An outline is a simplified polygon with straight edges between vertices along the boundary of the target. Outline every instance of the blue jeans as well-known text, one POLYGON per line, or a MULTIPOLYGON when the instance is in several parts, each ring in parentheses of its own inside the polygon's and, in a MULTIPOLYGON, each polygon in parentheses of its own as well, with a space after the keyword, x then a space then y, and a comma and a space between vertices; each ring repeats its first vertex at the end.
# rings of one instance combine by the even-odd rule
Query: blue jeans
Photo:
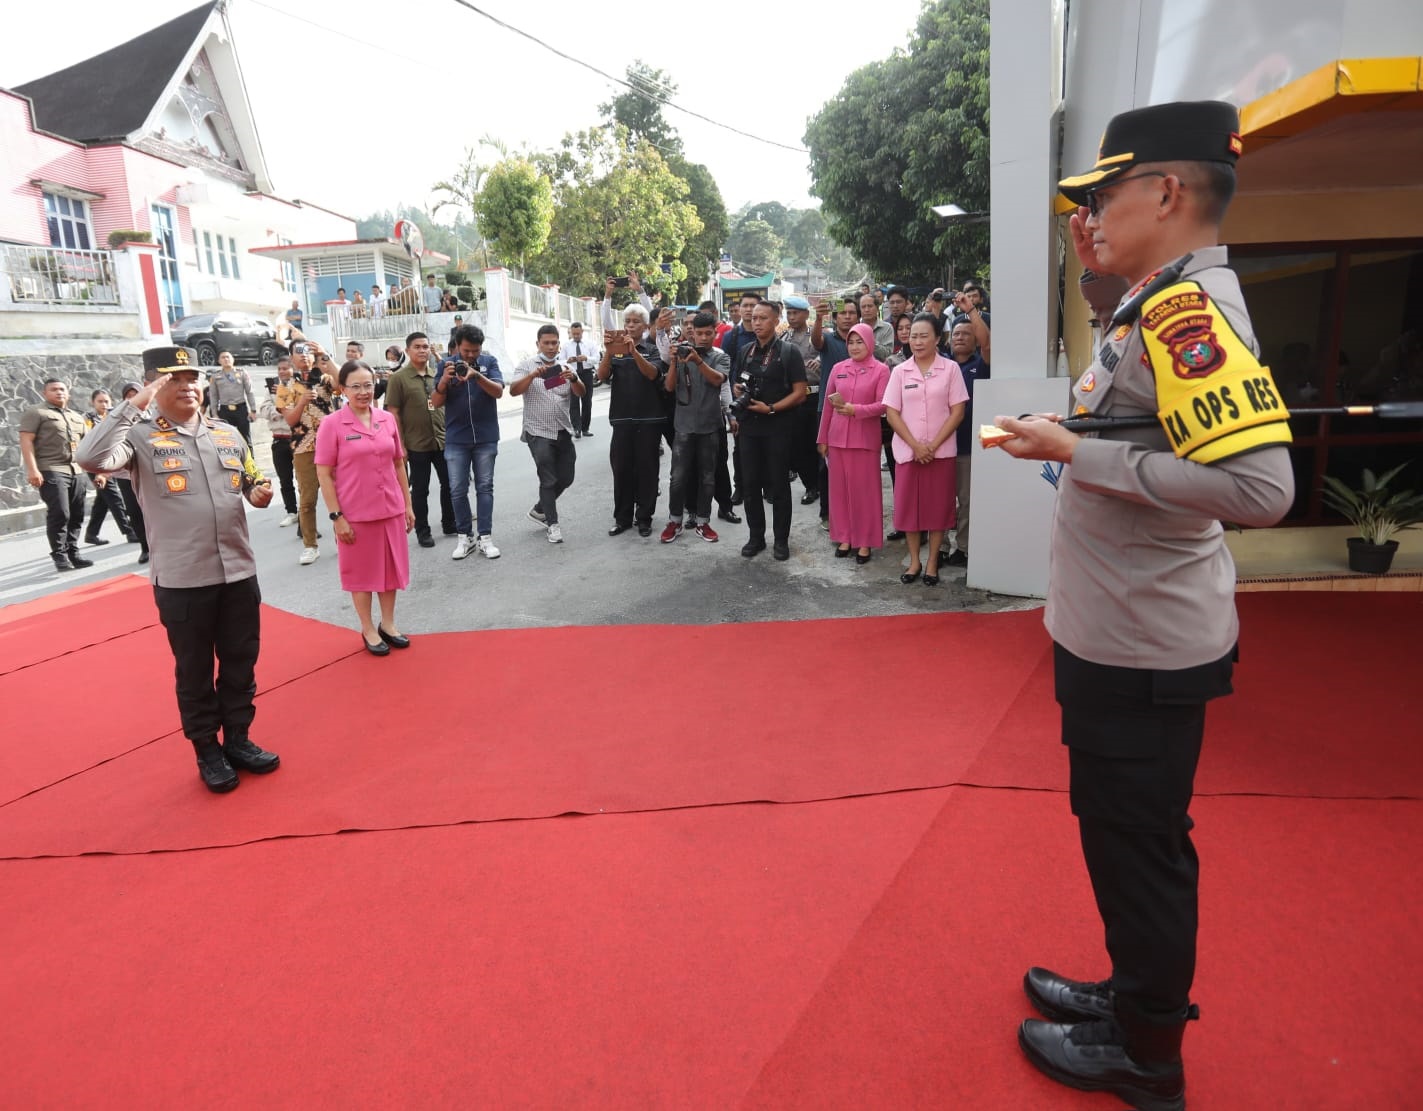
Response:
POLYGON ((474 474, 478 536, 492 535, 493 490, 494 469, 498 448, 497 441, 470 445, 445 444, 444 451, 457 532, 465 536, 474 536, 469 493, 471 468, 474 474))

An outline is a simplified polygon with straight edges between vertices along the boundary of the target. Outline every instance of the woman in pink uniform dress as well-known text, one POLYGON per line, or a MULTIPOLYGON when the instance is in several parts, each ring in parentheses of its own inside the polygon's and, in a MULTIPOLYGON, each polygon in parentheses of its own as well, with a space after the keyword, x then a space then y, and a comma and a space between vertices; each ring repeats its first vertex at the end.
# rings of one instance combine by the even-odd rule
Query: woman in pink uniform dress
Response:
POLYGON ((372 655, 387 656, 392 648, 407 648, 411 640, 399 633, 395 620, 395 592, 409 586, 409 535, 415 521, 405 467, 405 455, 395 416, 374 407, 374 372, 365 361, 351 360, 342 365, 338 380, 348 404, 323 419, 317 435, 315 463, 323 499, 334 522, 342 587, 351 593, 365 647, 372 655), (379 595, 380 621, 372 622, 372 594, 379 595))
POLYGON ((856 563, 868 563, 872 549, 883 546, 883 495, 879 459, 881 445, 880 418, 885 411, 883 397, 891 374, 888 367, 874 357, 874 332, 867 324, 854 324, 846 340, 850 358, 838 363, 822 379, 821 388, 827 392, 817 439, 819 452, 827 458, 830 475, 829 531, 839 559, 856 550, 856 563))
POLYGON ((909 569, 899 577, 904 585, 914 582, 922 573, 925 586, 937 586, 939 547, 945 531, 955 525, 956 430, 963 418, 969 395, 958 365, 937 352, 938 322, 932 314, 921 313, 912 321, 909 340, 911 357, 892 370, 884 398, 887 419, 894 431, 893 451, 896 462, 894 493, 894 526, 906 534, 910 555, 909 569), (921 531, 928 531, 928 564, 921 563, 921 531))

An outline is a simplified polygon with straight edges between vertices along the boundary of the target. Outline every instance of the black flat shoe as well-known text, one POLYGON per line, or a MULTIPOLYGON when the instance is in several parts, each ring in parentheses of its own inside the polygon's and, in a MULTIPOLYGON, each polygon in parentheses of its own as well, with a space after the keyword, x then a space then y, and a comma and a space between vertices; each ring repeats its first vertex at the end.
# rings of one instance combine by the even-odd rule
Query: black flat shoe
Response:
POLYGON ((392 648, 399 649, 409 648, 411 641, 407 636, 391 634, 384 630, 382 625, 378 625, 378 633, 383 643, 392 648))
POLYGON ((741 524, 743 519, 731 509, 721 509, 717 515, 718 519, 731 524, 741 524))
POLYGON ((850 555, 850 548, 847 546, 842 548, 837 546, 835 550, 835 558, 844 558, 850 555))
POLYGON ((897 541, 904 540, 906 536, 904 531, 896 529, 886 534, 886 541, 897 541))
POLYGON ((85 537, 85 544, 91 546, 103 546, 109 544, 109 540, 99 537, 85 537))
POLYGON ((362 643, 367 651, 371 654, 377 656, 387 656, 390 652, 390 647, 382 639, 374 645, 364 639, 364 634, 361 634, 362 643))
POLYGON ((855 556, 856 562, 857 564, 862 565, 867 564, 871 559, 871 553, 866 553, 862 554, 857 552, 855 556))
POLYGON ((608 531, 608 536, 617 536, 632 528, 631 524, 625 524, 615 523, 608 531))
POLYGON ((900 575, 900 582, 906 585, 911 584, 920 578, 921 571, 914 572, 905 572, 900 575))
POLYGON ((819 498, 819 494, 818 490, 809 490, 804 493, 799 502, 803 505, 814 504, 819 498))
POLYGON ((926 587, 934 587, 938 585, 940 580, 938 574, 933 574, 925 573, 923 576, 923 582, 926 587))

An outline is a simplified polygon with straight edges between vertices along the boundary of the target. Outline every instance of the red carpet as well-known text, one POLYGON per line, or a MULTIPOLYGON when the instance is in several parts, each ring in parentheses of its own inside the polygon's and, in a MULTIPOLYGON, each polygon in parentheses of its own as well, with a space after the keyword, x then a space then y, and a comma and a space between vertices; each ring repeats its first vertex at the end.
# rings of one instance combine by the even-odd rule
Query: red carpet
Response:
MULTIPOLYGON (((1067 1093, 1034 1074, 1015 1049, 1022 969, 1036 961, 1088 976, 1101 970, 1100 934, 1061 792, 936 786, 963 781, 1060 788, 1064 768, 1037 613, 684 628, 562 629, 430 636, 384 661, 350 653, 351 631, 267 612, 257 732, 284 755, 283 769, 221 798, 202 792, 176 725, 168 654, 132 586, 0 614, 0 634, 23 646, 0 679, 9 744, 0 749, 0 1005, 5 1104, 154 1107, 526 1106, 932 1108, 1116 1107, 1113 1100, 1067 1093), (754 657, 788 661, 783 685, 746 684, 741 712, 678 717, 660 694, 669 658, 694 658, 724 677, 754 657), (567 692, 524 673, 521 662, 567 657, 607 662, 573 717, 567 692), (414 700, 440 658, 490 660, 486 686, 414 700), (91 674, 126 676, 129 695, 108 705, 107 732, 81 695, 91 674), (800 677, 838 663, 860 668, 856 690, 827 692, 800 677), (334 830, 422 826, 329 837, 334 830)), ((1423 703, 1410 677, 1419 605, 1408 595, 1243 595, 1244 657, 1236 696, 1214 707, 1200 785, 1237 793, 1409 795, 1409 800, 1205 797, 1194 808, 1203 863, 1202 1012, 1187 1044, 1193 1109, 1410 1107, 1423 1077, 1411 1026, 1423 997, 1419 981, 1423 778, 1413 746, 1423 703)))
POLYGON ((137 575, 125 575, 23 603, 0 607, 0 677, 5 675, 158 623, 150 581, 137 575))

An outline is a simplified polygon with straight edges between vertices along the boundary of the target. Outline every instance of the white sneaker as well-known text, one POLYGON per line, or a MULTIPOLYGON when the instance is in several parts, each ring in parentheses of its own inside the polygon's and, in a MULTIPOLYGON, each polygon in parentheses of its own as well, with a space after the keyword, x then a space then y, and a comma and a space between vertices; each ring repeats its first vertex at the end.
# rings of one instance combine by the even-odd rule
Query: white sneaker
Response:
POLYGON ((299 561, 301 565, 309 565, 315 562, 319 556, 319 549, 315 547, 305 547, 299 561))
POLYGON ((468 536, 464 535, 460 535, 455 548, 450 557, 454 560, 462 560, 466 558, 474 548, 474 541, 468 536))
POLYGON ((563 537, 560 526, 556 523, 547 526, 547 539, 549 543, 556 544, 563 542, 563 537))
POLYGON ((297 514, 293 513, 287 513, 279 523, 279 527, 288 527, 297 524, 299 519, 297 514))
POLYGON ((487 535, 481 535, 476 539, 473 550, 481 554, 486 558, 492 560, 499 558, 501 553, 497 546, 493 542, 491 536, 487 535))

